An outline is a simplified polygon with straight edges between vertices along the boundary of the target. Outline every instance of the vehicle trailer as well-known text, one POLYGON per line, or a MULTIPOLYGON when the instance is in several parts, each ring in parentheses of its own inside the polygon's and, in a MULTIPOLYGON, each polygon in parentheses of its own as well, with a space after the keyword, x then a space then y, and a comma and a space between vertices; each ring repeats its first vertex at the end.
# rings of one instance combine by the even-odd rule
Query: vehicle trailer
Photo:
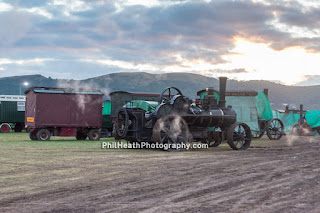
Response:
POLYGON ((170 87, 164 90, 158 97, 158 102, 141 100, 141 99, 130 101, 117 110, 116 117, 115 127, 117 138, 124 139, 130 142, 144 142, 164 144, 168 151, 175 151, 184 144, 188 142, 193 142, 212 143, 212 146, 219 146, 225 139, 232 149, 239 150, 247 149, 250 145, 252 137, 250 127, 244 123, 236 122, 236 114, 231 106, 225 107, 225 96, 227 77, 220 77, 220 97, 219 104, 213 88, 207 88, 208 93, 199 103, 195 103, 183 95, 179 89, 174 87, 170 87))
POLYGON ((0 95, 0 132, 3 133, 8 133, 12 129, 16 132, 20 132, 24 129, 25 125, 24 123, 25 111, 25 102, 26 98, 25 96, 11 95, 0 95))
POLYGON ((73 89, 69 88, 31 87, 26 92, 26 104, 25 121, 30 130, 30 140, 49 140, 51 136, 56 136, 75 137, 79 140, 85 140, 88 136, 90 140, 100 140, 100 134, 99 130, 102 125, 102 101, 103 93, 98 90, 73 89))

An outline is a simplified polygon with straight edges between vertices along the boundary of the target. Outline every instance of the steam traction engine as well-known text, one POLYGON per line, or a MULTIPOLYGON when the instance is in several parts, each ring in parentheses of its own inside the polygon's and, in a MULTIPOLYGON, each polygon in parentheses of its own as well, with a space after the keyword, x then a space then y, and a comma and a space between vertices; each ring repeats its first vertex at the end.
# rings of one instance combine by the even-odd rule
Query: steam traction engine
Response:
POLYGON ((115 125, 116 137, 124 139, 130 142, 156 142, 171 145, 167 147, 174 147, 173 144, 179 144, 196 141, 209 144, 209 146, 216 146, 220 145, 222 141, 227 140, 227 142, 232 149, 239 150, 247 149, 250 145, 252 136, 249 126, 244 123, 236 122, 236 114, 231 106, 225 107, 225 96, 227 77, 220 77, 220 98, 219 103, 213 92, 213 88, 207 88, 208 94, 202 99, 195 102, 185 97, 178 88, 172 87, 165 89, 161 94, 158 102, 142 101, 144 104, 154 105, 154 111, 148 111, 144 108, 138 106, 141 101, 137 100, 130 101, 117 111, 115 121, 115 125))

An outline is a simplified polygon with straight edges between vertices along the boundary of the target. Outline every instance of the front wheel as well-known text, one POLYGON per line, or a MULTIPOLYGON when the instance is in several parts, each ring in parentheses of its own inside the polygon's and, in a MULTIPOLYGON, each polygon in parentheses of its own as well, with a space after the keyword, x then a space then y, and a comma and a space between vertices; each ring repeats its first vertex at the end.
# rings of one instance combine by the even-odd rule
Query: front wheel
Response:
POLYGON ((250 147, 252 135, 251 131, 249 126, 244 123, 236 122, 228 129, 227 134, 227 142, 232 149, 237 150, 244 150, 250 147))

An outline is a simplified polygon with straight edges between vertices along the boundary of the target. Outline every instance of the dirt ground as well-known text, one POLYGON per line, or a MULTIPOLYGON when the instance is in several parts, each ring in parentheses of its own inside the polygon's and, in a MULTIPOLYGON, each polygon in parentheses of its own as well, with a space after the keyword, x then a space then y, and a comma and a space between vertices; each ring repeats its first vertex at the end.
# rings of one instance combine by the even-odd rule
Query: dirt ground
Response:
POLYGON ((38 144, 22 146, 2 146, 0 152, 11 153, 0 157, 2 171, 0 185, 0 211, 5 212, 320 212, 320 136, 298 137, 285 136, 279 141, 271 141, 265 137, 252 143, 250 149, 243 151, 234 151, 225 144, 217 148, 184 151, 176 153, 170 153, 157 150, 104 150, 100 148, 101 142, 97 142, 90 147, 81 146, 77 143, 66 142, 67 146, 51 144, 48 148, 38 144), (10 156, 17 156, 14 161, 10 156))

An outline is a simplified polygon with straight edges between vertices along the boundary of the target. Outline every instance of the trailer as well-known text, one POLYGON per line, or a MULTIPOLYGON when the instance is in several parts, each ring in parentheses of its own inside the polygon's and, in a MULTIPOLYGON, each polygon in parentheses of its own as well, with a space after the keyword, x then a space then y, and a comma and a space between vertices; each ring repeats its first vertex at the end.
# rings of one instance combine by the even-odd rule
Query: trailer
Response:
POLYGON ((26 98, 25 96, 11 95, 0 95, 0 132, 3 133, 8 133, 12 129, 16 132, 20 132, 24 129, 25 125, 24 123, 25 111, 25 104, 26 98))
POLYGON ((27 126, 28 124, 30 131, 30 140, 50 140, 50 136, 56 136, 75 137, 79 140, 85 140, 88 136, 90 140, 99 140, 101 136, 99 129, 102 127, 102 101, 103 93, 98 90, 73 89, 69 88, 34 87, 31 87, 26 92, 26 104, 25 121, 27 126))

